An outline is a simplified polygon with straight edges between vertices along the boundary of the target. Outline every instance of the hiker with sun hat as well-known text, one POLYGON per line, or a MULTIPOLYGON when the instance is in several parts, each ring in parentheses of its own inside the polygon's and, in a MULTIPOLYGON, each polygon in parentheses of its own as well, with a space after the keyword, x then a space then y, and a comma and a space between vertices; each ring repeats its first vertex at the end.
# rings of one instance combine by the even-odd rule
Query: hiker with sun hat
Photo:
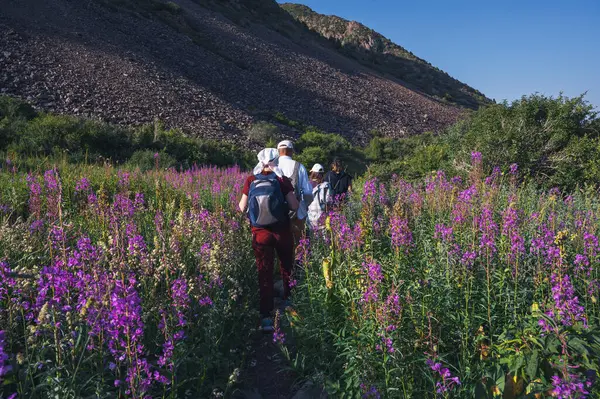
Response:
POLYGON ((324 180, 325 168, 320 164, 316 163, 310 170, 310 182, 313 189, 313 199, 308 208, 308 219, 311 230, 317 230, 322 229, 323 225, 321 222, 321 218, 323 214, 327 209, 328 204, 332 201, 332 192, 330 184, 324 180))
POLYGON ((280 262, 281 275, 283 282, 283 299, 287 300, 290 294, 289 286, 294 260, 294 244, 290 226, 289 212, 298 210, 298 204, 291 181, 284 175, 278 164, 278 151, 273 148, 266 148, 258 153, 258 163, 254 169, 253 174, 246 179, 242 192, 239 208, 242 212, 248 211, 248 216, 252 230, 252 247, 254 251, 258 272, 261 321, 261 327, 264 332, 270 332, 274 330, 272 315, 274 307, 274 283, 273 279, 274 263, 274 252, 276 252, 280 262))

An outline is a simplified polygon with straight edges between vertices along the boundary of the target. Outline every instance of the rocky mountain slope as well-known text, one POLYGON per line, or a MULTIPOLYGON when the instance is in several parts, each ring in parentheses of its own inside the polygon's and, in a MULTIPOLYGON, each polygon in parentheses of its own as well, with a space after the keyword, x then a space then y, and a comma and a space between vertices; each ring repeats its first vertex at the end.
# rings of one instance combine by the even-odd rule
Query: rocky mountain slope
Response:
POLYGON ((419 90, 442 99, 468 107, 475 108, 490 102, 482 93, 450 76, 445 72, 416 56, 411 52, 393 42, 379 33, 355 21, 349 21, 333 15, 323 15, 315 12, 305 5, 290 3, 280 5, 299 21, 303 23, 311 30, 330 40, 338 47, 341 52, 378 71, 389 74, 400 79, 419 90))
POLYGON ((15 95, 30 100, 40 108, 62 113, 94 117, 121 124, 143 124, 159 119, 168 127, 178 127, 193 135, 211 138, 228 139, 245 138, 245 132, 255 121, 269 119, 278 111, 290 119, 314 125, 327 131, 341 133, 357 142, 364 141, 372 128, 390 136, 401 136, 439 130, 452 123, 464 112, 461 108, 440 101, 399 79, 384 75, 338 52, 329 41, 310 31, 271 0, 179 0, 167 2, 156 0, 0 0, 0 93, 15 95))

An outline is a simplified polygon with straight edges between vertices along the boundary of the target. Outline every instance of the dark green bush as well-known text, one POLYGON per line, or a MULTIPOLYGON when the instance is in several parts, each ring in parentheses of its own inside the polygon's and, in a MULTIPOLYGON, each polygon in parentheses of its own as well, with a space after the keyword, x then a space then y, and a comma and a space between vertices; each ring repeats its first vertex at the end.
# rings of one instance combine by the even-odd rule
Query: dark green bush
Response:
POLYGON ((562 158, 558 155, 567 148, 572 140, 588 137, 594 141, 598 139, 598 132, 589 128, 596 117, 593 107, 586 102, 582 96, 571 99, 561 96, 556 98, 535 94, 513 102, 488 106, 472 114, 470 118, 452 127, 445 138, 457 159, 467 163, 472 150, 483 153, 485 164, 489 167, 499 165, 519 164, 521 170, 544 181, 552 181, 551 176, 565 172, 559 170, 562 158))
POLYGON ((299 139, 294 145, 299 153, 296 159, 303 163, 307 168, 311 168, 314 163, 321 163, 326 169, 334 158, 339 158, 343 161, 347 168, 347 172, 351 174, 362 174, 366 169, 366 165, 363 151, 359 148, 352 146, 349 141, 337 134, 328 134, 313 128, 309 128, 299 139))

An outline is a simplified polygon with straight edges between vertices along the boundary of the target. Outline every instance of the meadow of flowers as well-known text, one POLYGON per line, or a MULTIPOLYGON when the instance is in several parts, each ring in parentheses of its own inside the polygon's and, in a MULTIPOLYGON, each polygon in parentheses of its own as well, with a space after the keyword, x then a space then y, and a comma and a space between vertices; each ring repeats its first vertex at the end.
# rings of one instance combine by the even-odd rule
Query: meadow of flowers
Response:
POLYGON ((533 185, 520 182, 517 164, 503 173, 498 168, 485 177, 481 164, 481 153, 472 153, 472 163, 464 177, 447 178, 441 171, 419 184, 410 184, 395 176, 389 185, 367 179, 363 188, 344 209, 333 209, 323 221, 324 230, 305 239, 297 256, 302 265, 294 292, 295 311, 289 315, 297 351, 291 358, 295 366, 323 383, 333 397, 392 398, 570 398, 599 397, 597 385, 600 349, 599 261, 600 207, 597 191, 591 190, 567 196, 556 189, 542 193, 533 185))
MULTIPOLYGON (((571 398, 598 397, 597 377, 600 354, 599 316, 600 200, 592 189, 570 195, 554 190, 542 193, 532 184, 522 182, 517 166, 485 176, 479 153, 472 153, 472 164, 463 177, 448 178, 441 171, 420 184, 408 183, 396 176, 387 184, 368 178, 347 204, 329 209, 322 219, 323 229, 303 239, 296 254, 299 266, 293 277, 293 308, 277 316, 273 341, 287 354, 299 377, 310 378, 323 385, 332 398, 571 398)), ((230 397, 257 323, 257 285, 248 224, 235 208, 245 176, 239 169, 198 168, 183 172, 154 170, 144 173, 120 168, 61 164, 25 174, 11 161, 5 161, 0 176, 0 398, 17 397, 230 397)))
POLYGON ((159 397, 222 397, 230 393, 243 360, 250 333, 256 326, 256 283, 250 246, 238 244, 249 237, 245 224, 235 208, 244 175, 237 169, 200 168, 182 172, 156 170, 144 173, 107 167, 62 165, 42 169, 37 173, 21 173, 17 165, 7 160, 0 175, 0 398, 159 397))

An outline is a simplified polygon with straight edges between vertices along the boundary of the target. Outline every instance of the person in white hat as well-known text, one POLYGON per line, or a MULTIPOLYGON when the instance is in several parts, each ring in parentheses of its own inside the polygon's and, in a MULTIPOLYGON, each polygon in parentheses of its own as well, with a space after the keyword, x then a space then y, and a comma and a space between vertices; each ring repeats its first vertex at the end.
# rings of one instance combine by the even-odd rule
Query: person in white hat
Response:
POLYGON ((332 201, 332 191, 329 183, 324 181, 325 168, 320 164, 316 163, 310 171, 310 182, 313 189, 313 200, 308 208, 308 219, 311 230, 317 230, 322 229, 323 225, 321 219, 323 214, 327 209, 328 204, 332 201))
POLYGON ((306 225, 305 225, 308 212, 308 205, 313 201, 312 189, 306 168, 300 163, 292 159, 294 151, 293 143, 289 140, 285 140, 278 143, 277 148, 279 155, 279 167, 285 176, 289 178, 292 182, 296 196, 299 202, 299 206, 297 212, 292 212, 290 216, 291 220, 291 228, 294 239, 294 250, 305 233, 306 225))
POLYGON ((274 307, 273 277, 274 261, 274 252, 276 252, 280 262, 280 269, 284 288, 283 299, 289 301, 290 290, 289 285, 294 263, 293 242, 288 211, 298 209, 298 202, 294 193, 291 181, 284 176, 278 165, 278 151, 274 148, 265 148, 257 154, 258 162, 251 175, 246 180, 242 190, 242 197, 239 204, 240 211, 247 212, 252 232, 252 247, 254 251, 258 273, 261 321, 261 329, 265 332, 272 332, 274 328, 272 314, 274 307))

